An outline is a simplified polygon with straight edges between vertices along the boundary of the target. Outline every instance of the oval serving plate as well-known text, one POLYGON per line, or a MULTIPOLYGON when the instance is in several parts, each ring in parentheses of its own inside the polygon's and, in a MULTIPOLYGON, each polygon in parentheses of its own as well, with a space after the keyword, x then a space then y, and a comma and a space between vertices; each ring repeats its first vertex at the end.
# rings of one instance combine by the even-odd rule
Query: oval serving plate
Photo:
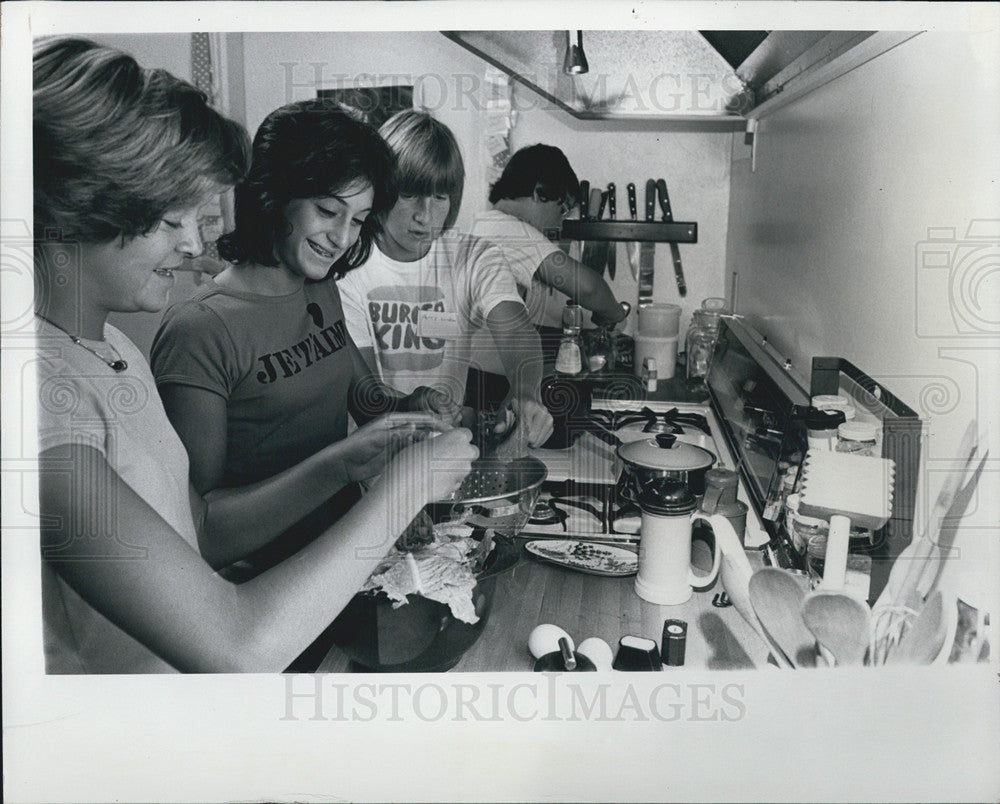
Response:
POLYGON ((531 554, 544 561, 586 573, 610 577, 623 577, 636 574, 638 569, 638 557, 636 553, 629 550, 608 545, 589 543, 572 540, 552 540, 545 539, 526 542, 525 547, 531 554))

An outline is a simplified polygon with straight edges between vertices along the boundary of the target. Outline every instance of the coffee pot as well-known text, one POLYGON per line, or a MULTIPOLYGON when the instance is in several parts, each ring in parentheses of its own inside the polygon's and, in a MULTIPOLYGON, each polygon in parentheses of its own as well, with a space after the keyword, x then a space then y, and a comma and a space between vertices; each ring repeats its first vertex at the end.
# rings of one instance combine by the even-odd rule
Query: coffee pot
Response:
POLYGON ((697 500, 686 484, 678 481, 668 481, 644 492, 639 499, 639 506, 642 512, 638 571, 635 581, 635 591, 644 600, 661 605, 675 605, 684 603, 691 597, 694 588, 704 588, 711 585, 718 574, 722 552, 720 544, 737 542, 737 537, 728 519, 720 514, 707 515, 696 510, 697 500), (716 536, 712 550, 712 565, 708 574, 699 574, 691 567, 692 529, 695 521, 705 521, 716 536))

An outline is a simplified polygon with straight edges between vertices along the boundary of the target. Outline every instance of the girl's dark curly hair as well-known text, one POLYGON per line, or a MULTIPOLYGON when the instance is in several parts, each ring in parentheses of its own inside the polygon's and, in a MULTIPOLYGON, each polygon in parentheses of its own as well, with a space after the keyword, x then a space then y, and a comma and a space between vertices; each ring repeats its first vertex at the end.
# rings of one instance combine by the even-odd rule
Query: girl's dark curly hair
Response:
POLYGON ((268 115, 259 128, 253 142, 252 161, 248 177, 235 191, 235 230, 218 240, 219 255, 231 262, 250 262, 270 266, 278 265, 274 250, 278 241, 292 232, 285 214, 286 206, 294 199, 329 197, 360 181, 371 185, 374 191, 373 206, 356 243, 332 266, 331 273, 338 277, 362 263, 370 256, 377 214, 395 204, 396 196, 392 181, 395 160, 389 147, 376 131, 336 103, 325 99, 311 99, 285 105, 268 115))

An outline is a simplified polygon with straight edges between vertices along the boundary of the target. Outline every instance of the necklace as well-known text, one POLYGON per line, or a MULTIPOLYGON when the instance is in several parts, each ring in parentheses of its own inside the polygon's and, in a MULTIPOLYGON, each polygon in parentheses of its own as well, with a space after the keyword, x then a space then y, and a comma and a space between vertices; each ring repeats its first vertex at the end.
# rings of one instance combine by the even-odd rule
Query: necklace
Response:
POLYGON ((78 337, 70 334, 65 330, 42 316, 38 316, 46 321, 52 326, 64 333, 74 343, 94 355, 117 373, 123 372, 128 368, 128 364, 121 356, 117 349, 109 342, 105 341, 108 347, 113 351, 116 358, 115 360, 108 360, 97 351, 86 344, 78 337))
POLYGON ((111 343, 104 341, 114 353, 117 359, 109 361, 95 350, 83 343, 81 339, 75 336, 66 333, 72 342, 83 348, 97 357, 114 371, 118 373, 124 372, 128 367, 127 363, 121 356, 117 349, 111 343))

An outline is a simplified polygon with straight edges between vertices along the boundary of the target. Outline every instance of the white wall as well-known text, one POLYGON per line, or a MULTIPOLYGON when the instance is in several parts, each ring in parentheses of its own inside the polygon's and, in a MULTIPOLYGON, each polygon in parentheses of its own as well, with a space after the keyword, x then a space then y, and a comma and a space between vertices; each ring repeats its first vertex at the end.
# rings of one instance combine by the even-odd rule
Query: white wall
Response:
MULTIPOLYGON (((1000 218, 1000 126, 997 48, 993 34, 924 33, 759 121, 756 170, 751 173, 750 152, 739 135, 734 136, 727 270, 739 272, 739 307, 778 349, 807 370, 812 355, 842 355, 874 376, 899 377, 886 383, 914 408, 921 406, 922 380, 945 374, 966 391, 974 378, 937 354, 939 348, 971 340, 954 338, 946 278, 921 269, 918 262, 930 228, 952 228, 961 243, 972 220, 1000 218)), ((994 259, 991 270, 980 270, 972 304, 984 305, 980 317, 1000 325, 1000 288, 994 259)), ((981 332, 970 339, 981 346, 985 338, 981 332)), ((992 244, 999 237, 994 222, 992 244)))
MULTIPOLYGON (((942 472, 941 460, 950 458, 967 421, 974 416, 993 434, 994 457, 998 455, 998 332, 1000 328, 1000 130, 1000 61, 995 33, 924 33, 765 117, 759 123, 755 173, 741 135, 734 135, 727 271, 739 271, 739 310, 807 375, 813 355, 841 355, 881 381, 926 419, 930 436, 924 450, 942 472), (955 234, 939 250, 945 267, 928 267, 925 242, 934 228, 955 234), (974 255, 966 234, 971 222, 988 219, 989 235, 974 255), (954 315, 977 318, 960 333, 954 315), (959 268, 949 281, 947 260, 959 268)), ((994 528, 999 518, 995 492, 980 498, 976 520, 994 528)), ((996 461, 983 480, 984 488, 997 488, 996 461)), ((941 484, 932 464, 931 486, 941 484)))

